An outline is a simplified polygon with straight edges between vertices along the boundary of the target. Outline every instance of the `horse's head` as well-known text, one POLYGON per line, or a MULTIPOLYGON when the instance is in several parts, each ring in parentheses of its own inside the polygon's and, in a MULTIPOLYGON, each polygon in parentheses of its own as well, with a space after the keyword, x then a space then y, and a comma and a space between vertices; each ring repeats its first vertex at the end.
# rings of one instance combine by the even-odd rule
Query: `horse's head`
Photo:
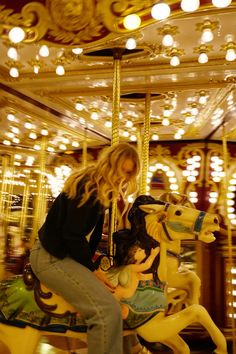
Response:
POLYGON ((213 233, 219 229, 219 222, 217 216, 213 214, 211 214, 189 207, 167 203, 160 201, 148 196, 139 196, 133 205, 134 209, 131 208, 129 217, 130 221, 138 223, 137 219, 138 213, 137 208, 143 213, 143 217, 145 221, 145 226, 147 234, 156 240, 160 241, 162 240, 171 241, 189 239, 197 239, 208 243, 215 240, 213 233))

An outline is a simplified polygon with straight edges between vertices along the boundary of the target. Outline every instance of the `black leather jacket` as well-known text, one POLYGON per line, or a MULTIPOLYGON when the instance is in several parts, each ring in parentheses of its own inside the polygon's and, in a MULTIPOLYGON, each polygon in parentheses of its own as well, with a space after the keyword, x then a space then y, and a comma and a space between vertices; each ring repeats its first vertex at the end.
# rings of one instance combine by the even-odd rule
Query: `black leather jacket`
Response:
POLYGON ((102 231, 104 219, 104 207, 97 201, 95 201, 95 195, 91 196, 85 204, 78 208, 79 201, 84 190, 84 185, 85 179, 82 179, 78 185, 78 193, 76 199, 68 199, 66 195, 63 192, 58 195, 50 209, 43 225, 39 231, 39 238, 43 246, 49 253, 58 258, 62 259, 67 256, 72 258, 93 271, 96 269, 92 259, 102 235, 102 231), (86 237, 92 232, 89 243, 86 237))

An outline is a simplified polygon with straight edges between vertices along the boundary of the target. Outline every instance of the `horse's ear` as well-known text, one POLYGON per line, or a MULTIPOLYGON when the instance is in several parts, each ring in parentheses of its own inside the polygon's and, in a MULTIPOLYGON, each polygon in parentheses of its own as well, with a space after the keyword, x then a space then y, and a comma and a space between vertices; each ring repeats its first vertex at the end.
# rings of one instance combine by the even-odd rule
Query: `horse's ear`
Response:
POLYGON ((163 209, 163 205, 157 204, 148 204, 144 205, 140 205, 139 208, 143 211, 147 213, 152 213, 156 212, 154 213, 161 212, 163 209))

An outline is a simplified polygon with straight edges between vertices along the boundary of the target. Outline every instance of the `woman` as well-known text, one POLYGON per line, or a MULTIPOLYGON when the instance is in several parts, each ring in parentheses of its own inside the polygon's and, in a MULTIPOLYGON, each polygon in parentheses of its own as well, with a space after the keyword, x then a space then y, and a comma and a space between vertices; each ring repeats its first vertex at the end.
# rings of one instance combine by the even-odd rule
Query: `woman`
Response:
POLYGON ((102 270, 94 268, 93 257, 101 238, 105 211, 110 206, 113 197, 117 198, 121 195, 125 200, 126 196, 135 192, 137 187, 136 180, 140 166, 138 154, 135 148, 126 143, 120 143, 105 150, 95 165, 90 166, 83 170, 74 172, 67 180, 62 191, 55 200, 47 215, 45 222, 39 231, 39 239, 31 251, 30 261, 33 270, 37 277, 48 287, 62 295, 82 316, 86 322, 88 330, 88 354, 122 354, 122 317, 119 303, 112 296, 113 287, 102 270))

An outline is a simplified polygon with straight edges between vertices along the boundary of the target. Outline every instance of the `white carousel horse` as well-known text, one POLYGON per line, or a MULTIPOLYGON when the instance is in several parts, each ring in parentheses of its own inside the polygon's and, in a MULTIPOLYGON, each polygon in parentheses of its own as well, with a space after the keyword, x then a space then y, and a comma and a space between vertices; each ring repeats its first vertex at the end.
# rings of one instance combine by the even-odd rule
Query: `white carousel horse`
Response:
MULTIPOLYGON (((43 286, 26 268, 24 282, 22 275, 0 282, 0 339, 9 349, 12 354, 34 354, 40 338, 44 334, 61 335, 86 340, 86 324, 75 310, 60 297, 43 286)), ((159 283, 163 284, 167 278, 166 269, 167 245, 170 240, 198 239, 208 243, 214 240, 213 232, 219 229, 218 221, 216 216, 181 206, 148 199, 148 196, 140 196, 136 200, 129 214, 131 225, 131 238, 139 236, 140 242, 144 242, 149 252, 152 248, 160 244, 160 254, 154 262, 147 276, 157 275, 159 283)), ((131 329, 136 328, 137 333, 146 340, 152 342, 161 342, 173 349, 175 354, 189 354, 189 349, 187 345, 178 334, 184 328, 194 322, 199 322, 206 328, 216 346, 215 354, 227 354, 225 338, 216 326, 205 309, 199 305, 192 305, 176 314, 165 316, 165 308, 160 306, 158 310, 153 313, 149 313, 149 320, 137 327, 131 323, 127 328, 131 329)), ((165 301, 165 294, 162 285, 159 292, 165 301)))
MULTIPOLYGON (((176 312, 185 307, 190 305, 199 303, 200 293, 201 281, 196 273, 181 265, 181 240, 176 240, 168 243, 167 252, 167 276, 168 290, 171 289, 171 291, 168 291, 168 313, 176 312)), ((168 192, 161 194, 158 198, 159 200, 173 204, 177 204, 192 208, 195 208, 194 204, 190 202, 186 195, 174 193, 175 192, 168 192)))
MULTIPOLYGON (((124 322, 128 324, 128 328, 135 328, 138 334, 148 342, 160 342, 168 346, 177 354, 190 354, 189 347, 178 334, 182 330, 191 324, 198 322, 206 329, 216 346, 214 353, 221 354, 227 354, 227 344, 223 335, 214 323, 205 308, 198 304, 193 304, 186 308, 176 313, 167 316, 166 307, 167 303, 163 299, 168 300, 165 296, 164 285, 168 279, 167 268, 167 250, 171 242, 186 240, 197 239, 208 243, 215 240, 213 232, 219 230, 219 223, 217 217, 198 210, 168 203, 164 203, 164 207, 160 205, 160 201, 155 201, 151 196, 142 196, 137 198, 131 209, 129 217, 131 224, 131 230, 127 237, 126 233, 115 235, 119 245, 119 236, 126 240, 125 245, 130 238, 134 240, 139 240, 141 245, 147 250, 160 245, 160 254, 159 265, 154 261, 149 271, 145 274, 142 273, 140 283, 131 297, 129 290, 129 298, 120 301, 128 306, 129 310, 128 317, 124 322), (154 297, 150 303, 150 299, 154 292, 154 297), (143 316, 146 308, 146 318, 143 316), (138 316, 140 310, 140 321, 138 316), (149 296, 149 303, 147 299, 149 296)), ((122 277, 125 278, 123 273, 122 277)))

